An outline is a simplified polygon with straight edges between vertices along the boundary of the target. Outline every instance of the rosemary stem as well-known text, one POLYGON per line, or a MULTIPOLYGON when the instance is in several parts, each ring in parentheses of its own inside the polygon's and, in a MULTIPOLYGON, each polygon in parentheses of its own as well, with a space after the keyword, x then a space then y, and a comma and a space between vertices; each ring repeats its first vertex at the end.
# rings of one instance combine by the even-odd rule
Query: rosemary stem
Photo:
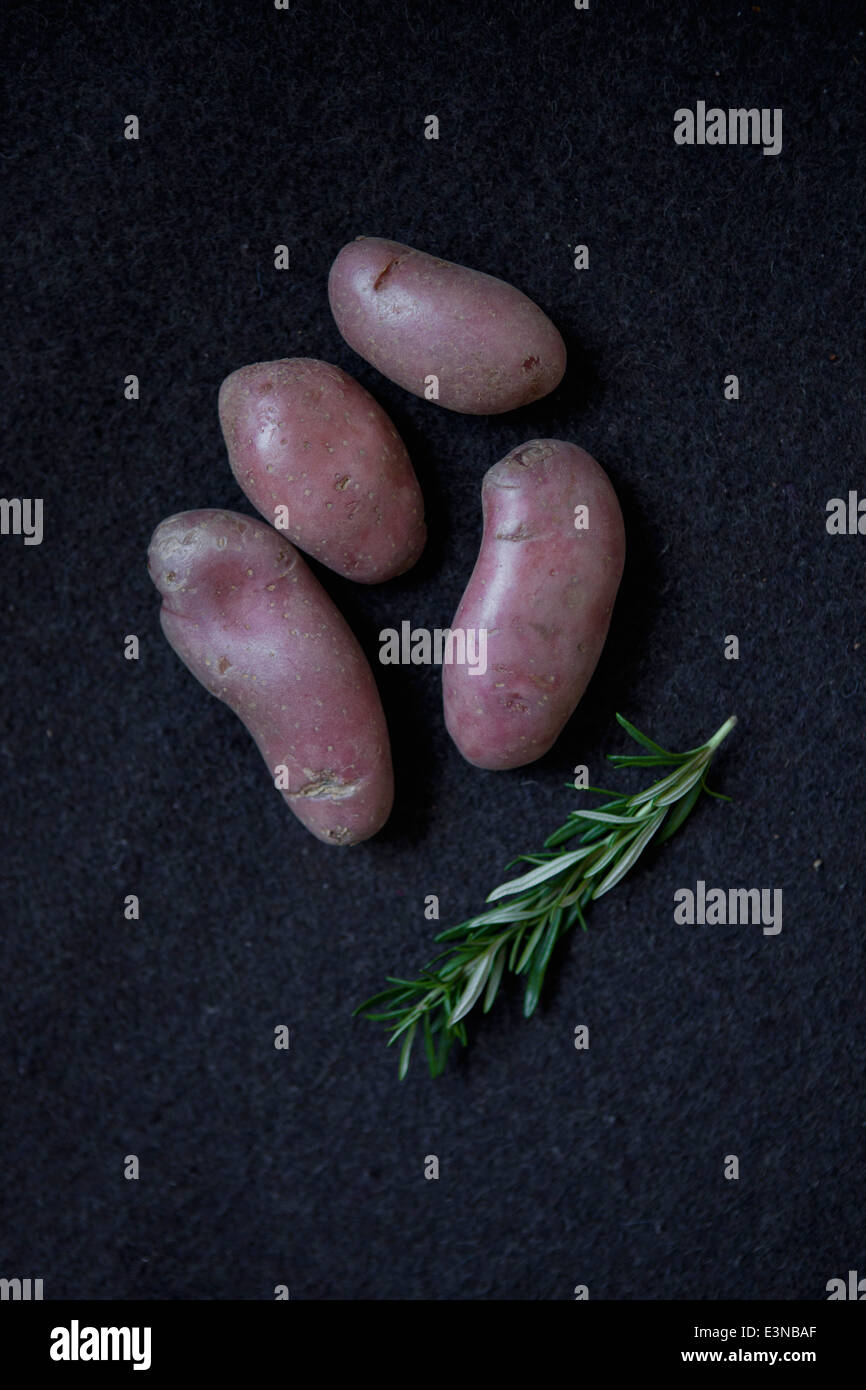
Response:
POLYGON ((619 883, 655 838, 660 845, 681 827, 704 792, 728 801, 706 785, 705 778, 714 754, 738 721, 731 715, 705 743, 681 753, 668 752, 617 714, 618 722, 645 751, 638 755, 611 755, 617 766, 665 767, 674 769, 651 786, 629 795, 589 786, 588 791, 613 798, 597 808, 569 812, 567 822, 546 839, 543 851, 517 857, 534 867, 489 892, 486 911, 435 938, 449 945, 414 981, 389 977, 392 986, 354 1010, 387 1023, 391 1043, 402 1037, 398 1075, 404 1078, 418 1025, 423 1021, 424 1045, 432 1075, 440 1074, 452 1043, 467 1043, 464 1019, 477 1005, 486 1014, 497 994, 504 972, 526 975, 523 1013, 529 1018, 535 1009, 555 944, 577 923, 586 931, 585 909, 619 883), (577 850, 558 847, 579 836, 577 850))
POLYGON ((713 752, 722 743, 737 723, 737 716, 731 715, 707 742, 708 743, 704 746, 713 752))

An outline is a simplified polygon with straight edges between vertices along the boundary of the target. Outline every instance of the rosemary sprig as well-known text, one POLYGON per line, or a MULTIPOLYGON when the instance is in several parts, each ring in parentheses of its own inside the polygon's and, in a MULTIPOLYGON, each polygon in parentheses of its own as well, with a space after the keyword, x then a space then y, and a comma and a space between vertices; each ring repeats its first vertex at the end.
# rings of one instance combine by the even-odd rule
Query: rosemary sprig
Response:
POLYGON ((619 713, 618 724, 647 751, 642 754, 608 756, 616 766, 671 767, 675 770, 634 796, 589 786, 586 790, 614 798, 593 809, 572 811, 566 823, 546 840, 543 852, 518 856, 508 867, 523 861, 533 868, 496 888, 487 896, 488 910, 439 934, 435 939, 450 945, 412 981, 388 976, 389 987, 358 1006, 354 1013, 386 1023, 391 1032, 388 1046, 402 1038, 398 1072, 401 1080, 407 1075, 413 1043, 420 1031, 431 1075, 440 1075, 453 1042, 468 1043, 464 1018, 481 1000, 483 1013, 488 1012, 498 992, 504 971, 528 975, 522 1011, 527 1018, 534 1012, 550 958, 557 941, 577 922, 586 930, 584 912, 590 902, 604 895, 624 877, 653 839, 662 844, 684 823, 703 791, 721 800, 731 800, 709 790, 704 779, 714 754, 737 721, 732 715, 706 743, 682 753, 671 753, 640 732, 619 713), (562 851, 561 846, 577 837, 577 847, 562 851))

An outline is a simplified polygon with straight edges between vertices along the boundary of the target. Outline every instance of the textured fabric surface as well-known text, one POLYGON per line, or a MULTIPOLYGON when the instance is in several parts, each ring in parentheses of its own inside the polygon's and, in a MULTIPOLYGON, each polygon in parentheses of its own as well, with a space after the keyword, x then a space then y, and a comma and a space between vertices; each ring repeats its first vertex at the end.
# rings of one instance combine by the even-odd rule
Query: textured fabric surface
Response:
POLYGON ((853 4, 571 5, 568 0, 374 5, 294 0, 288 13, 265 4, 9 5, 6 12, 4 440, 0 496, 44 498, 43 544, 2 535, 2 1113, 0 1275, 43 1278, 46 1298, 268 1299, 284 1283, 294 1299, 569 1299, 585 1283, 592 1298, 821 1298, 828 1279, 866 1266, 864 1235, 864 561, 866 537, 827 535, 826 502, 866 487, 862 398, 863 10, 853 4), (242 726, 192 679, 164 642, 144 557, 151 530, 168 513, 209 505, 251 511, 229 471, 215 409, 221 378, 244 363, 290 355, 321 357, 353 373, 394 418, 425 492, 430 540, 416 569, 392 583, 365 589, 316 569, 372 659, 392 734, 398 793, 390 824, 374 841, 343 851, 317 843, 289 815, 242 726), (539 435, 572 439, 603 463, 621 499, 628 540, 626 571, 603 659, 575 718, 545 759, 511 773, 483 773, 464 763, 444 731, 437 669, 377 664, 381 627, 447 625, 476 558, 482 473, 516 444, 539 435), (589 930, 559 945, 539 1012, 526 1022, 510 986, 441 1079, 430 1081, 418 1056, 403 1085, 378 1027, 349 1015, 389 974, 416 971, 432 954, 424 895, 439 894, 443 927, 476 912, 514 854, 538 847, 575 803, 564 784, 578 762, 609 786, 604 754, 626 751, 615 710, 670 747, 690 747, 738 714, 714 778, 735 804, 706 802, 685 831, 594 909, 589 930), (552 396, 510 416, 462 418, 407 395, 343 345, 327 308, 326 273, 340 246, 358 234, 386 236, 511 280, 550 313, 569 346, 567 377, 552 396), (673 893, 697 883, 783 889, 784 929, 675 925, 673 893), (674 111, 697 104, 783 109, 783 151, 675 144, 674 111), (125 635, 140 636, 140 660, 123 660, 125 635), (274 270, 274 245, 290 247, 290 270, 274 270), (123 918, 128 893, 141 897, 140 921, 123 918), (140 401, 123 399, 127 374, 140 377, 140 401), (739 636, 739 661, 724 660, 725 635, 739 636), (139 116, 140 140, 123 139, 126 115, 139 116), (739 376, 740 400, 724 399, 726 374, 739 376), (290 1027, 288 1053, 272 1046, 278 1024, 290 1027), (739 1156, 740 1180, 724 1180, 727 1154, 739 1156), (590 1026, 589 1051, 572 1046, 580 1023, 590 1026), (439 141, 423 138, 427 115, 439 116, 439 141), (440 1180, 423 1178, 428 1154, 439 1156, 440 1180), (129 1154, 140 1157, 139 1181, 122 1176, 129 1154), (579 243, 589 246, 589 270, 572 266, 579 243))

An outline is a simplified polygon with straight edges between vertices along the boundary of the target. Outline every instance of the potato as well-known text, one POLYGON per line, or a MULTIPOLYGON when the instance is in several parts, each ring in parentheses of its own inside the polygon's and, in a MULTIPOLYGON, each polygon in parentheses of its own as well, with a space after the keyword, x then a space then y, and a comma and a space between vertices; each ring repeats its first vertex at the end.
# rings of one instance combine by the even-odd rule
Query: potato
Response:
POLYGON ((533 440, 515 449, 488 471, 481 484, 484 530, 478 559, 452 624, 452 630, 487 630, 486 671, 473 673, 471 665, 443 665, 443 690, 446 725, 458 748, 471 763, 487 769, 511 769, 538 759, 552 746, 582 696, 602 651, 624 563, 625 543, 621 511, 609 479, 598 463, 580 448, 560 440, 533 440))
POLYGON ((430 399, 451 410, 471 414, 494 414, 518 408, 551 392, 564 374, 566 353, 562 337, 541 309, 513 286, 486 274, 440 259, 389 240, 361 237, 343 247, 334 262, 329 275, 329 297, 336 324, 349 345, 383 374, 414 394, 430 399), (429 393, 429 377, 437 378, 438 397, 429 393))
POLYGON ((315 359, 297 358, 248 365, 226 377, 219 392, 219 414, 231 466, 237 481, 255 507, 295 545, 345 577, 367 584, 386 580, 404 572, 416 562, 426 542, 423 498, 405 447, 388 416, 360 384, 336 366, 315 359))
POLYGON ((388 733, 374 678, 355 636, 294 547, 273 529, 254 518, 219 510, 194 510, 173 516, 159 524, 151 540, 148 560, 151 577, 163 596, 161 623, 166 637, 180 658, 210 692, 226 702, 250 731, 276 784, 285 781, 284 797, 297 817, 319 839, 332 844, 351 844, 372 836, 385 822, 392 806, 393 780, 388 733))

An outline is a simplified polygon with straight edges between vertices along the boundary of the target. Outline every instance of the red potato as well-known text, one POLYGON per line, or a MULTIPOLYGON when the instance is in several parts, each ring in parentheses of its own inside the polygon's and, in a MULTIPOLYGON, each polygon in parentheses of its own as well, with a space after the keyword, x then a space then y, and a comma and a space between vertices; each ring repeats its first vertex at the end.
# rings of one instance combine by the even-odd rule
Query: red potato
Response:
POLYGON ((534 440, 515 449, 489 470, 482 481, 483 537, 478 559, 454 619, 451 630, 487 630, 486 671, 475 674, 467 664, 442 666, 445 720, 451 736, 469 762, 487 769, 510 769, 534 761, 550 749, 580 700, 602 651, 624 565, 625 541, 621 511, 610 481, 599 464, 580 448, 559 440, 534 440))
POLYGON ((331 844, 352 844, 374 835, 388 819, 393 799, 393 777, 387 727, 372 672, 352 631, 292 545, 258 519, 218 510, 197 510, 172 516, 158 526, 151 540, 148 560, 151 577, 162 595, 161 624, 168 642, 197 679, 237 714, 255 740, 273 778, 284 781, 283 794, 291 810, 317 838, 331 844))
POLYGON ((366 584, 387 580, 411 568, 422 552, 426 538, 423 497, 403 443, 386 413, 358 382, 334 365, 313 359, 294 358, 248 365, 227 376, 219 391, 219 415, 233 473, 253 505, 294 544, 343 576, 366 584))
POLYGON ((359 355, 405 389, 459 413, 495 414, 521 407, 551 392, 559 383, 565 370, 566 350, 560 334, 541 309, 517 289, 499 279, 388 240, 361 237, 343 247, 331 267, 328 290, 332 312, 343 338, 359 355), (435 376, 438 395, 431 396, 430 378, 435 376))

